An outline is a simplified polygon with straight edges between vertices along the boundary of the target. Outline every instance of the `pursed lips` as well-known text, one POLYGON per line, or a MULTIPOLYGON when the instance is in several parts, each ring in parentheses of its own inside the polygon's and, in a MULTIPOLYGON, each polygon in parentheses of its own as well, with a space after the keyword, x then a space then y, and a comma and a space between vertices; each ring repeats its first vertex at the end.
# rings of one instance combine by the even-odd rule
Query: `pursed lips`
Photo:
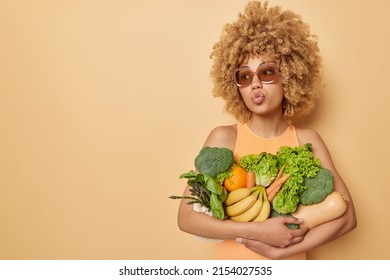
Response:
POLYGON ((251 97, 252 101, 256 104, 260 104, 264 101, 265 97, 265 95, 260 91, 255 91, 251 93, 251 97))

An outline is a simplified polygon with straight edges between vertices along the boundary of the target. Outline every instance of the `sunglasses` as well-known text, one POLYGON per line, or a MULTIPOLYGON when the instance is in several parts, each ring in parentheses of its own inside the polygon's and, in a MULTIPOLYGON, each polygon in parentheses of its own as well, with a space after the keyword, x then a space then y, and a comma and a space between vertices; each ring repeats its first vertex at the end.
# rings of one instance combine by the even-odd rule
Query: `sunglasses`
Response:
POLYGON ((247 66, 241 67, 235 70, 234 74, 234 78, 236 83, 238 87, 244 87, 249 86, 252 82, 254 76, 256 75, 261 82, 261 83, 268 84, 277 82, 279 78, 279 69, 277 63, 266 63, 258 66, 257 70, 254 72, 247 66))

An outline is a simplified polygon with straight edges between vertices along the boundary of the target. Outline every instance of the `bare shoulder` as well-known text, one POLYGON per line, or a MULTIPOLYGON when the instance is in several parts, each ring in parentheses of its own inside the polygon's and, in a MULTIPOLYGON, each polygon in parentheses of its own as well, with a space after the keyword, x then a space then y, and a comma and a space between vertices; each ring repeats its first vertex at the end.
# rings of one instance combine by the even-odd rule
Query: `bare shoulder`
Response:
POLYGON ((223 147, 228 148, 232 150, 234 150, 237 134, 237 126, 238 125, 234 124, 232 125, 220 126, 216 127, 211 131, 206 140, 204 144, 204 146, 216 147, 223 147))
POLYGON ((303 145, 307 143, 311 143, 312 145, 312 150, 315 155, 319 158, 324 167, 331 168, 329 169, 334 169, 334 168, 330 153, 325 143, 319 133, 313 129, 307 128, 296 128, 297 137, 300 145, 303 145))
POLYGON ((307 143, 312 143, 313 145, 318 142, 323 142, 321 137, 318 133, 318 132, 313 129, 309 128, 300 128, 296 127, 296 132, 298 140, 300 145, 303 145, 307 143))

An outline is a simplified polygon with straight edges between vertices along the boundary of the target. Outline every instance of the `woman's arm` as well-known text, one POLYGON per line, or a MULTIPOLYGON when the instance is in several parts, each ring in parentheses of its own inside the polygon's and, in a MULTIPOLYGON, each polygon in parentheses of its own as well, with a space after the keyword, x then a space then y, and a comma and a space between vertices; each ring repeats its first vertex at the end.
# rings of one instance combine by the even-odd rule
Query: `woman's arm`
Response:
MULTIPOLYGON (((193 210, 192 206, 187 204, 184 200, 182 200, 179 208, 178 221, 179 228, 183 231, 197 236, 214 239, 234 239, 241 237, 259 241, 273 246, 284 247, 294 244, 301 241, 308 230, 306 227, 298 230, 291 230, 286 227, 286 224, 291 223, 298 224, 302 222, 294 217, 279 217, 267 220, 261 223, 241 222, 237 222, 226 219, 222 220, 209 216, 204 213, 200 213, 193 210)), ((188 196, 188 186, 185 193, 188 196)))
MULTIPOLYGON (((183 231, 201 237, 216 239, 234 239, 241 237, 260 241, 273 246, 284 247, 294 244, 301 241, 308 230, 305 228, 297 230, 290 230, 284 225, 287 223, 294 223, 299 224, 301 221, 293 217, 280 217, 268 220, 261 223, 250 223, 236 222, 229 220, 221 220, 193 210, 192 206, 187 204, 185 200, 182 200, 179 207, 178 221, 179 228, 183 231)), ((204 145, 212 147, 225 147, 234 150, 236 135, 236 126, 223 126, 215 129, 211 132, 204 145)), ((188 185, 183 195, 190 195, 188 185)))
POLYGON ((313 152, 320 160, 322 166, 328 169, 333 173, 334 179, 334 190, 339 192, 342 194, 347 196, 349 200, 346 212, 339 218, 329 222, 320 225, 310 230, 303 240, 302 242, 293 245, 286 248, 280 248, 269 246, 253 240, 243 239, 239 240, 248 248, 269 258, 276 259, 285 258, 300 252, 307 251, 322 245, 338 238, 354 229, 357 225, 357 221, 352 198, 348 189, 335 167, 328 149, 320 136, 315 131, 306 129, 301 131, 301 129, 296 131, 301 144, 309 143, 313 143, 313 152))

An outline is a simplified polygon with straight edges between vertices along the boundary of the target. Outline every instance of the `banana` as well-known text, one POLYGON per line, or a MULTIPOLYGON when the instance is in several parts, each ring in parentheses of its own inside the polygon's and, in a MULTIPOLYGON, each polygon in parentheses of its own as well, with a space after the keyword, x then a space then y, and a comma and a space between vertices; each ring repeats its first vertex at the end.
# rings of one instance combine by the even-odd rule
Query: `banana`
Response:
POLYGON ((259 194, 259 190, 256 190, 251 194, 243 199, 229 206, 225 207, 225 212, 228 217, 237 216, 243 213, 253 206, 257 200, 259 194))
POLYGON ((233 192, 228 193, 227 197, 224 203, 226 205, 224 206, 229 206, 249 196, 252 192, 256 190, 258 188, 240 188, 238 189, 231 191, 233 192))
POLYGON ((241 214, 237 216, 234 216, 230 217, 231 220, 241 222, 249 222, 251 221, 258 216, 262 208, 263 202, 263 196, 261 195, 259 195, 256 201, 248 210, 241 214))
POLYGON ((271 205, 267 197, 265 187, 264 190, 260 189, 261 194, 258 196, 262 196, 263 198, 263 204, 261 210, 260 210, 258 215, 251 221, 256 222, 260 222, 265 220, 268 219, 271 211, 271 205))

